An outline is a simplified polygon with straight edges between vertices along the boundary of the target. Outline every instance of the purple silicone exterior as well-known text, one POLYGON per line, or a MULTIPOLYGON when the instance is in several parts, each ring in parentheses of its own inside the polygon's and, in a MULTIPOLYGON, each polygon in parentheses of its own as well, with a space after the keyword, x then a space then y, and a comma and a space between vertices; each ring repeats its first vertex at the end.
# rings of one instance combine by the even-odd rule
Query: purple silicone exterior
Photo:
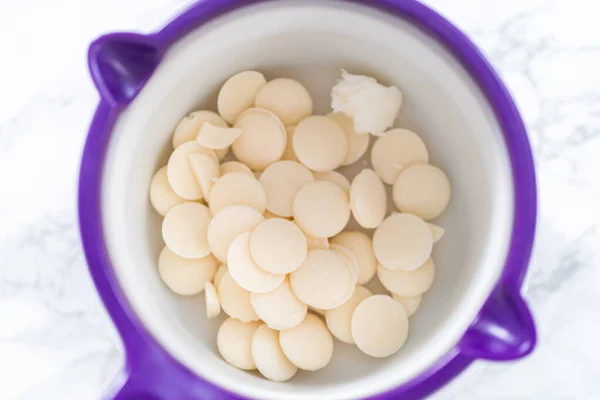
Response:
MULTIPOLYGON (((79 215, 81 236, 90 271, 98 291, 123 340, 126 351, 126 367, 117 379, 106 399, 131 400, 135 399, 164 400, 236 399, 241 398, 218 387, 197 376, 168 354, 147 331, 128 303, 114 274, 104 241, 101 218, 101 180, 105 155, 111 131, 121 111, 138 93, 150 77, 169 45, 203 23, 234 9, 267 0, 206 0, 198 2, 157 33, 149 35, 120 33, 103 36, 90 46, 89 61, 90 70, 102 98, 91 124, 81 163, 79 190, 79 215)), ((444 45, 462 64, 482 90, 493 109, 503 131, 513 173, 514 195, 514 219, 510 248, 501 278, 476 319, 457 346, 418 377, 388 392, 377 395, 374 399, 418 399, 433 393, 464 370, 476 358, 499 360, 515 359, 529 354, 535 346, 536 336, 532 317, 520 294, 532 249, 536 218, 536 188, 534 166, 525 128, 511 97, 489 64, 467 37, 441 16, 414 0, 346 0, 365 4, 412 22, 444 45)))

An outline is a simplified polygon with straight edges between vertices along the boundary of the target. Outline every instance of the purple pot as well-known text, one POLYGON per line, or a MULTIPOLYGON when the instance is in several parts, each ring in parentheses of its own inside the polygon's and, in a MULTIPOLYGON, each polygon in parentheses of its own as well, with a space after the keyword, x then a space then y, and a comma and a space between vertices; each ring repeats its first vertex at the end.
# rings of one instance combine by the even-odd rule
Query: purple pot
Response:
POLYGON ((101 37, 89 46, 89 67, 101 99, 89 131, 81 165, 79 195, 80 229, 85 252, 96 287, 124 342, 127 364, 106 399, 192 400, 242 398, 296 399, 341 398, 413 399, 426 397, 457 376, 475 359, 512 360, 528 355, 535 347, 536 335, 532 317, 520 294, 532 249, 536 218, 536 186, 532 155, 523 123, 508 92, 483 56, 461 32, 432 10, 413 0, 319 1, 201 0, 154 34, 115 33, 101 37), (261 69, 268 77, 289 76, 304 82, 315 97, 316 111, 326 111, 329 91, 341 67, 398 84, 407 98, 398 124, 422 133, 435 163, 447 171, 453 184, 453 199, 446 214, 437 224, 446 227, 445 237, 436 247, 437 279, 411 323, 411 335, 403 350, 386 360, 369 359, 351 347, 336 344, 336 356, 327 370, 299 375, 287 384, 276 384, 227 366, 214 349, 215 323, 203 319, 199 299, 174 297, 161 283, 156 270, 156 258, 161 248, 159 219, 150 208, 147 195, 150 177, 165 161, 170 134, 178 119, 197 108, 215 109, 214 94, 225 78, 242 69, 261 69))

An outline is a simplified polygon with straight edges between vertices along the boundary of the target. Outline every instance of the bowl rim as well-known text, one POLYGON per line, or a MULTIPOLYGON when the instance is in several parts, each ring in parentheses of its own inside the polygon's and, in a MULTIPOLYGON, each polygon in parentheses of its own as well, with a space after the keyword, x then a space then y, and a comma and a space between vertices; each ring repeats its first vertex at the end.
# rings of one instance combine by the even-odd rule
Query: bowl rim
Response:
MULTIPOLYGON (((100 70, 92 54, 94 43, 103 40, 139 40, 158 49, 161 54, 171 45, 197 27, 219 16, 246 6, 275 0, 199 0, 158 31, 148 35, 125 33, 108 34, 100 38, 90 46, 89 68, 101 98, 88 131, 80 166, 78 197, 79 229, 88 267, 96 288, 124 343, 126 355, 126 366, 114 385, 114 398, 143 391, 159 398, 177 398, 183 387, 189 398, 241 398, 196 375, 165 351, 139 320, 121 289, 111 264, 104 238, 101 214, 101 185, 104 161, 113 126, 125 107, 134 97, 117 102, 103 82, 100 70)), ((534 162, 524 123, 512 98, 493 68, 474 44, 457 28, 435 11, 415 0, 341 0, 375 8, 411 23, 439 42, 458 60, 481 90, 493 111, 505 140, 512 172, 514 191, 513 226, 506 261, 496 287, 518 294, 522 289, 533 247, 537 215, 537 195, 534 162)), ((445 356, 414 379, 386 392, 375 395, 373 399, 422 398, 436 391, 462 372, 475 359, 473 355, 465 354, 458 345, 445 356)), ((151 73, 139 85, 138 91, 150 77, 151 73)))

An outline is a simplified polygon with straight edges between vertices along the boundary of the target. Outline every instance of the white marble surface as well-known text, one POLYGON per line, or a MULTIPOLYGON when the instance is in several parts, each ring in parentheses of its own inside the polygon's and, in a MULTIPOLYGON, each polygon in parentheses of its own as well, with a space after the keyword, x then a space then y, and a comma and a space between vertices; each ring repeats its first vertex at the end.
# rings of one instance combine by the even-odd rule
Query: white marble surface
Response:
MULTIPOLYGON (((122 364, 122 353, 113 342, 114 331, 104 311, 100 307, 81 252, 76 221, 76 180, 81 147, 97 98, 86 69, 85 58, 87 43, 102 33, 115 30, 153 30, 190 2, 173 0, 54 0, 0 1, 0 377, 0 399, 95 400, 122 364)), ((477 377, 450 397, 457 399, 600 399, 600 165, 600 30, 597 18, 600 8, 598 0, 428 0, 430 4, 466 31, 491 59, 516 98, 528 126, 538 168, 540 204, 539 232, 532 267, 533 271, 527 295, 539 326, 540 345, 530 358, 513 364, 487 365, 477 377)))

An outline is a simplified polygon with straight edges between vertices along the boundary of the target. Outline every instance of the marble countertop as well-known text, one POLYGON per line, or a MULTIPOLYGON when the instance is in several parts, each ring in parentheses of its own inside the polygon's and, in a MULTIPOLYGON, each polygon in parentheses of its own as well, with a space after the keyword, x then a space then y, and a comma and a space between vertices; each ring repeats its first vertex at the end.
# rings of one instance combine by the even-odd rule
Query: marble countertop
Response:
MULTIPOLYGON (((0 237, 0 399, 88 400, 98 398, 124 361, 108 317, 99 304, 80 247, 76 217, 76 183, 79 159, 86 131, 98 99, 85 67, 87 43, 104 32, 118 30, 153 30, 191 2, 182 0, 154 0, 142 3, 137 0, 0 1, 0 237)), ((482 371, 459 388, 436 397, 460 399, 600 399, 600 178, 600 33, 597 19, 600 3, 595 0, 427 0, 430 4, 468 33, 492 61, 514 95, 527 124, 536 159, 539 184, 540 209, 538 233, 527 295, 539 327, 539 346, 531 357, 512 364, 483 364, 482 371)))

